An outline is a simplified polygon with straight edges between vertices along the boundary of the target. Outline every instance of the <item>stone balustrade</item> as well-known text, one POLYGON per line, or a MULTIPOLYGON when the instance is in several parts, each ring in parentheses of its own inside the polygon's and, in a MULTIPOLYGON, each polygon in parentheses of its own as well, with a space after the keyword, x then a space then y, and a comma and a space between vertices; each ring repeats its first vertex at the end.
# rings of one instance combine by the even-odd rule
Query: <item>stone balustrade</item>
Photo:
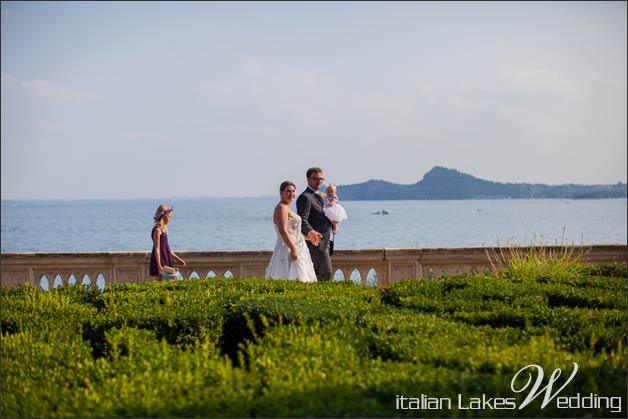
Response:
MULTIPOLYGON (((510 254, 513 250, 522 252, 541 251, 558 253, 571 252, 589 264, 612 263, 627 263, 627 245, 594 245, 589 246, 567 246, 520 247, 410 248, 341 249, 334 251, 333 260, 336 279, 349 279, 364 286, 383 286, 406 279, 414 279, 423 277, 437 278, 465 273, 491 270, 498 254, 510 254)), ((59 285, 76 283, 105 285, 129 283, 153 280, 149 275, 150 252, 138 252, 0 253, 0 280, 3 287, 13 287, 27 282, 34 287, 47 289, 59 285)), ((231 277, 263 277, 271 255, 270 249, 249 251, 181 251, 176 253, 186 261, 186 266, 179 269, 185 278, 221 276, 231 277)))

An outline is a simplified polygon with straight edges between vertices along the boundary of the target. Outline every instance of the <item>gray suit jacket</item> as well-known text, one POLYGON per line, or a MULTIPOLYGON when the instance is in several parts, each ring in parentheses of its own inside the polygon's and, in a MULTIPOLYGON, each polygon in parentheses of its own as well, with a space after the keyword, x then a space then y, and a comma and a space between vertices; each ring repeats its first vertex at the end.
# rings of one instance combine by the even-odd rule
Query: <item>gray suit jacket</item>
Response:
POLYGON ((324 215, 323 208, 322 199, 313 192, 310 188, 307 188, 297 199, 297 213, 302 219, 302 223, 301 230, 304 235, 308 235, 310 231, 315 230, 323 235, 318 247, 321 252, 325 251, 332 235, 332 222, 324 215))

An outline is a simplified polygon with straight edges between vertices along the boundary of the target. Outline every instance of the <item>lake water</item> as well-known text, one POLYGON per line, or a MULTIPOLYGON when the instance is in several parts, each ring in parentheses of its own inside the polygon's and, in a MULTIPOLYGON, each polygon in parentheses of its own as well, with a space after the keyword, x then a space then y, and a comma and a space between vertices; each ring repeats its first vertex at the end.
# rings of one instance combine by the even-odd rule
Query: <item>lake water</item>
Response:
MULTIPOLYGON (((493 245, 510 243, 523 244, 538 243, 553 244, 627 244, 627 199, 581 200, 458 200, 436 201, 341 201, 350 218, 339 225, 335 248, 426 247, 451 247, 493 245), (371 214, 386 209, 390 214, 371 214)), ((1 201, 1 252, 48 252, 150 250, 152 246, 150 234, 154 212, 161 201, 149 200, 104 200, 100 201, 1 201)), ((278 200, 274 197, 255 198, 179 198, 163 202, 176 206, 168 237, 174 251, 193 250, 239 250, 272 249, 276 240, 272 218, 273 209, 278 200)))

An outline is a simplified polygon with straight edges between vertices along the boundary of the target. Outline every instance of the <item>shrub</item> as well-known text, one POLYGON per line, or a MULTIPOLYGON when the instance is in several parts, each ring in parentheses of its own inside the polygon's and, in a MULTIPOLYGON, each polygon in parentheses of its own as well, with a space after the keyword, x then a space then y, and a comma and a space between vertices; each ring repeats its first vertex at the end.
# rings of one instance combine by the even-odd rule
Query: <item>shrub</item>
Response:
POLYGON ((626 278, 627 274, 627 267, 626 263, 619 263, 616 262, 612 263, 604 263, 599 265, 591 266, 589 271, 591 275, 594 275, 600 277, 611 277, 626 278))
POLYGON ((397 395, 416 396, 423 394, 439 397, 472 396, 514 397, 509 384, 515 372, 529 364, 543 365, 548 375, 556 368, 570 370, 576 361, 581 371, 565 392, 622 397, 623 407, 626 401, 626 307, 624 278, 587 275, 579 276, 549 276, 531 279, 470 275, 434 280, 404 281, 382 289, 362 288, 349 283, 306 284, 251 278, 223 278, 110 286, 102 293, 81 286, 63 287, 47 292, 25 287, 2 291, 2 415, 12 417, 414 417, 418 415, 431 417, 556 416, 625 417, 625 412, 613 413, 606 409, 564 410, 549 406, 541 411, 539 401, 520 411, 469 410, 456 407, 423 411, 394 409, 397 395))

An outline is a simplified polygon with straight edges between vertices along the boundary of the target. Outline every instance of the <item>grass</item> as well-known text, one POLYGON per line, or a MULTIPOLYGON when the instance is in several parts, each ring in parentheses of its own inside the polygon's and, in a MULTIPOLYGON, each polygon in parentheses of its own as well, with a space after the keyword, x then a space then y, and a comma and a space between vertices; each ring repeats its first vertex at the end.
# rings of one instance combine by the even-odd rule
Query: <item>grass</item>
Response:
POLYGON ((549 246, 541 240, 539 245, 523 246, 511 243, 486 251, 494 275, 499 278, 509 278, 515 280, 536 280, 540 278, 558 278, 562 280, 577 278, 590 271, 590 266, 584 262, 584 247, 579 247, 577 251, 575 245, 563 245, 549 246))

